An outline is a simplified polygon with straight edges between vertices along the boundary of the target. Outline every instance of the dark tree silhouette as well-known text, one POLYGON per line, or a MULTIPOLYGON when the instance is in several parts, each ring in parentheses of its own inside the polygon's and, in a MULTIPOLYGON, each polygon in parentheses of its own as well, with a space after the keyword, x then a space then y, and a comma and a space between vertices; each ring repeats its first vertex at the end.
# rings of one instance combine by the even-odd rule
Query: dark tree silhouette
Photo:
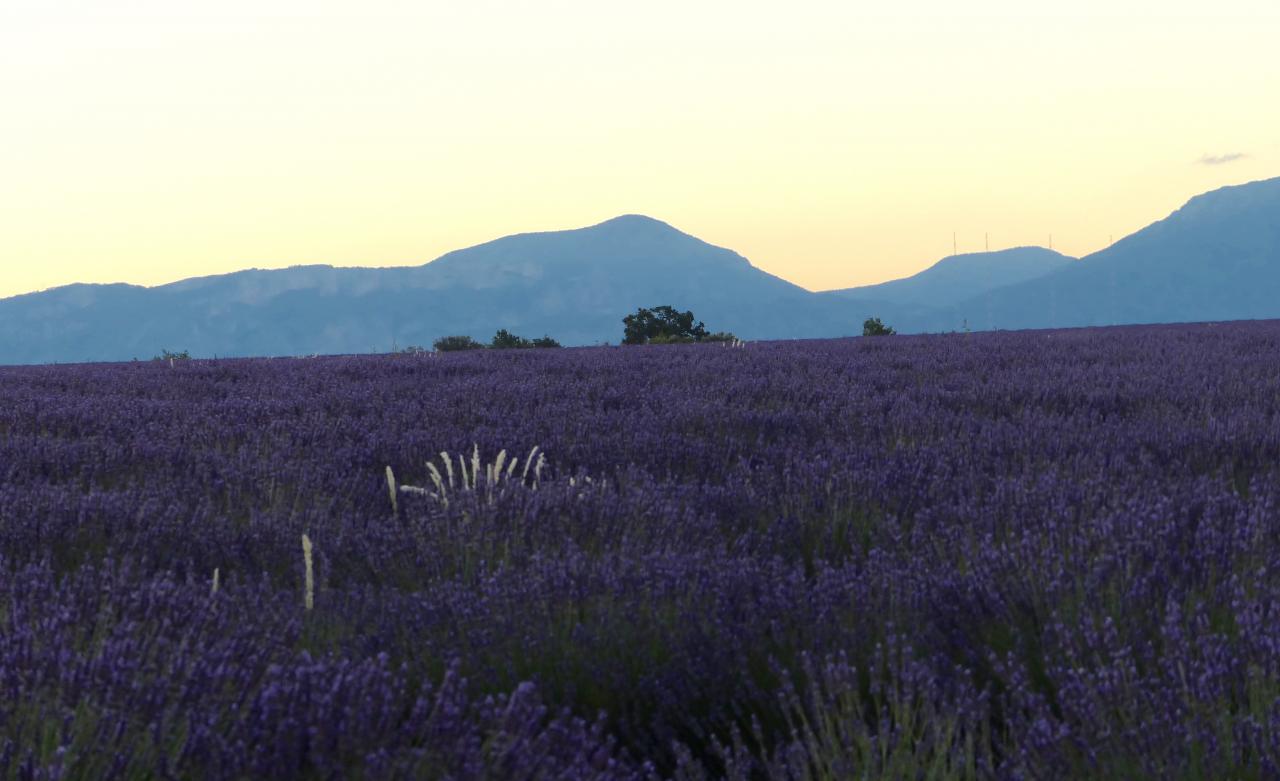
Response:
POLYGON ((863 330, 863 336, 882 336, 893 335, 897 332, 892 328, 883 324, 878 317, 872 317, 864 321, 863 330))
POLYGON ((484 345, 478 342, 471 337, 466 335, 452 335, 436 339, 433 343, 434 349, 439 352, 483 349, 484 345))
POLYGON ((531 340, 511 333, 504 329, 498 329, 489 346, 494 349, 555 348, 561 347, 559 342, 547 335, 531 340))
POLYGON ((652 308, 639 308, 636 313, 623 317, 624 329, 623 344, 667 343, 700 341, 706 338, 709 334, 703 323, 695 320, 692 311, 680 312, 668 305, 652 308))
POLYGON ((499 329, 491 340, 490 347, 496 349, 514 349, 531 347, 532 343, 528 340, 509 332, 505 329, 499 329))

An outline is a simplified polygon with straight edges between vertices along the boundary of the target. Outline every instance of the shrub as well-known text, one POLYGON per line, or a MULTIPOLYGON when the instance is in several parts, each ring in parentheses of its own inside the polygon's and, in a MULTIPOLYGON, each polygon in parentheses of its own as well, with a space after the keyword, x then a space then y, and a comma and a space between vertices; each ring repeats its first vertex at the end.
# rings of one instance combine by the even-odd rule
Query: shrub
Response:
POLYGON ((673 334, 661 333, 649 339, 649 344, 662 344, 703 343, 730 343, 738 341, 732 333, 724 332, 718 332, 697 338, 682 334, 673 334))
POLYGON ((872 317, 864 321, 863 330, 863 336, 884 336, 893 335, 897 332, 892 328, 883 324, 878 317, 872 317))
POLYGON ((554 348, 561 347, 560 343, 546 335, 537 339, 531 340, 513 334, 504 329, 498 329, 489 346, 494 349, 554 348))
POLYGON ((660 333, 648 339, 648 343, 656 345, 663 344, 679 344, 692 343, 695 341, 692 337, 681 334, 674 334, 660 333))
POLYGON ((466 335, 452 335, 436 339, 433 343, 434 349, 439 352, 471 350, 478 349, 483 349, 484 345, 478 342, 471 337, 466 335))
POLYGON ((504 329, 499 329, 494 336, 489 346, 495 349, 514 349, 531 347, 532 343, 526 339, 511 333, 504 329))
POLYGON ((710 334, 698 341, 707 342, 725 342, 730 343, 739 341, 733 333, 721 331, 710 334))

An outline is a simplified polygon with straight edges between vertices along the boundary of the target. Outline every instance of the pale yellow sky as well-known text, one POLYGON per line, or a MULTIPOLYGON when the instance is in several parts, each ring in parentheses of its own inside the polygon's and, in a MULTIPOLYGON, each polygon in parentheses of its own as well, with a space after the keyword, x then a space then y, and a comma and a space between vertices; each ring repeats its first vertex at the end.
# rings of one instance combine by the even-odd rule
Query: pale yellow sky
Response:
POLYGON ((698 0, 541 0, 537 2, 366 0, 0 0, 0 297, 77 281, 154 283, 254 266, 419 264, 451 250, 512 233, 586 226, 623 213, 644 213, 746 256, 757 266, 812 289, 845 287, 909 275, 950 253, 953 230, 963 251, 1028 243, 1083 255, 1164 216, 1196 192, 1280 174, 1280 13, 1274 0, 1076 0, 1049 4, 1023 0, 881 2, 698 0), (1212 166, 1201 159, 1235 154, 1241 158, 1212 166))

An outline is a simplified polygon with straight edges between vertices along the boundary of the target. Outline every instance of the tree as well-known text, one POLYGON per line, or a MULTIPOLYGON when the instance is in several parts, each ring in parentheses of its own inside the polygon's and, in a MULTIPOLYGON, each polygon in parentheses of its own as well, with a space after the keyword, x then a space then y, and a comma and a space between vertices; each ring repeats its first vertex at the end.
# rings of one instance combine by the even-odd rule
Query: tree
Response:
POLYGON ((532 343, 528 340, 509 332, 505 329, 499 329, 491 340, 490 347, 494 349, 515 349, 533 347, 532 343))
POLYGON ((863 330, 863 336, 882 336, 893 335, 897 332, 892 328, 884 325, 878 317, 872 317, 864 321, 863 330))
POLYGON ((436 339, 433 343, 433 347, 437 352, 483 349, 484 345, 476 341, 472 337, 465 335, 452 335, 436 339))
POLYGON ((704 325, 700 320, 695 323, 692 311, 679 312, 668 304, 651 309, 639 308, 636 313, 623 317, 624 329, 623 344, 669 343, 701 341, 709 335, 704 325))
POLYGON ((504 329, 498 329, 489 346, 494 349, 555 348, 561 347, 559 342, 547 335, 531 340, 513 334, 504 329))

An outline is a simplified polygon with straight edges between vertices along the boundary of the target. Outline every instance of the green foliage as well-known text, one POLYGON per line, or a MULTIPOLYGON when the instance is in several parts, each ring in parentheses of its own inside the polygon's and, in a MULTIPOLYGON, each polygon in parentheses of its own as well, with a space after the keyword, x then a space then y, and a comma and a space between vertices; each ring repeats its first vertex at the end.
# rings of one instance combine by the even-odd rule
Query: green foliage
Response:
POLYGON ((697 342, 702 343, 715 343, 734 342, 737 338, 730 332, 717 332, 700 337, 696 337, 685 334, 675 333, 659 333, 648 340, 648 344, 680 344, 697 342))
POLYGON ((878 317, 872 317, 864 321, 863 330, 863 336, 884 336, 893 335, 897 332, 893 328, 885 325, 881 321, 878 317))
POLYGON ((172 352, 167 349, 163 349, 160 355, 153 357, 152 361, 165 361, 190 360, 191 358, 188 350, 184 350, 180 352, 172 352))
POLYGON ((458 351, 479 349, 483 349, 484 345, 478 342, 471 337, 466 335, 452 335, 436 339, 433 343, 434 349, 439 352, 458 351))
POLYGON ((695 322, 693 313, 689 311, 680 312, 668 305, 652 308, 639 308, 636 313, 623 317, 624 333, 623 344, 658 344, 696 342, 705 340, 710 335, 702 321, 695 322))
POLYGON ((561 347, 559 342, 547 335, 531 340, 513 334, 504 329, 498 329, 490 344, 492 349, 556 348, 561 347))
POLYGON ((528 340, 524 338, 511 333, 504 329, 499 329, 493 337, 489 346, 494 349, 514 349, 531 347, 532 343, 528 340))
POLYGON ((680 334, 659 333, 649 339, 647 343, 656 345, 663 344, 678 344, 693 343, 695 340, 691 336, 680 334))
POLYGON ((709 334, 698 341, 705 342, 734 342, 738 341, 736 336, 732 333, 722 331, 709 334))

